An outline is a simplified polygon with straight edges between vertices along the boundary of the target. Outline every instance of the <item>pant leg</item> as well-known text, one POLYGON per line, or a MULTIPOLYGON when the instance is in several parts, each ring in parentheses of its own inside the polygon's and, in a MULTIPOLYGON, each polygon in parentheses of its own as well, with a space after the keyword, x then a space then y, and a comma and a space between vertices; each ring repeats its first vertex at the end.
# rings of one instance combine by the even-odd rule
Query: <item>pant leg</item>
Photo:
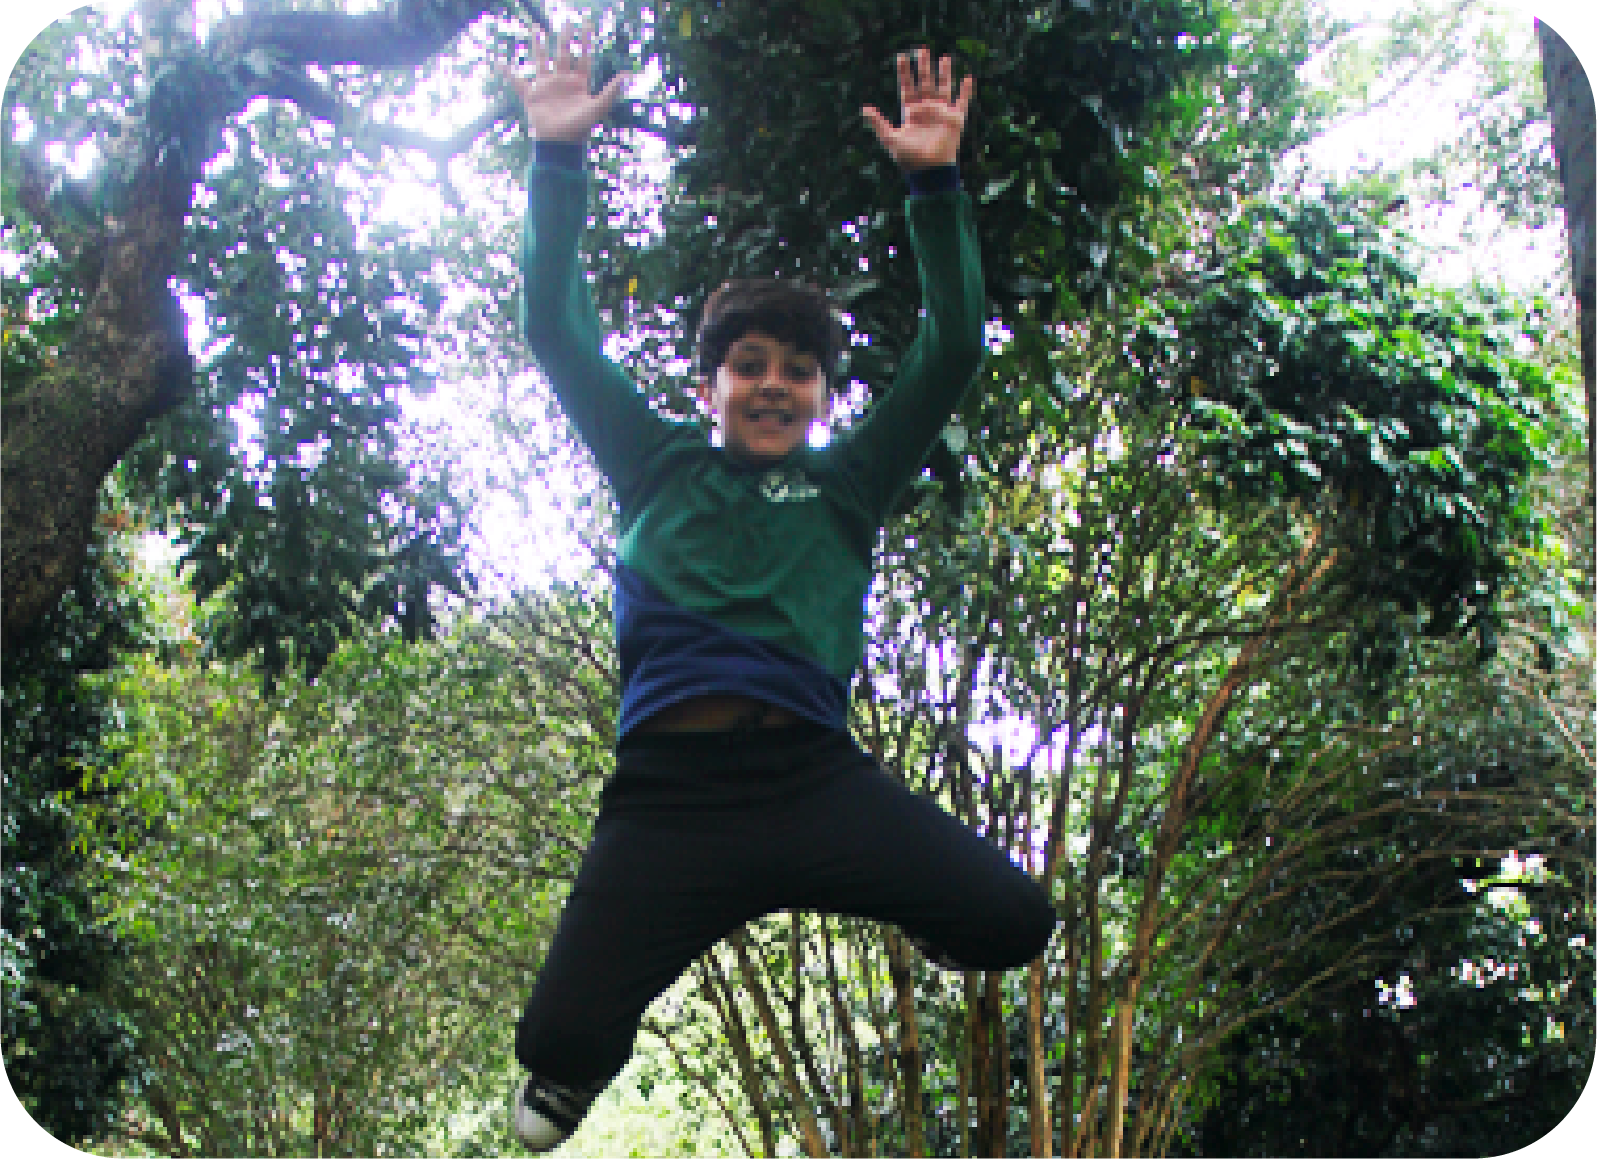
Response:
POLYGON ((581 870, 517 1032, 516 1057, 529 1070, 553 1081, 575 1086, 609 1079, 627 1062, 643 1011, 704 951, 750 919, 781 908, 813 908, 892 922, 962 966, 1004 969, 1028 962, 1045 948, 1056 919, 1045 892, 1001 852, 932 803, 890 778, 845 735, 801 728, 691 740, 652 738, 621 757, 581 870))
POLYGON ((516 1057, 531 1072, 567 1086, 608 1080, 626 1064, 645 1008, 713 944, 753 918, 783 906, 777 895, 787 875, 764 874, 771 817, 784 815, 812 782, 811 751, 832 733, 807 724, 790 730, 751 729, 719 734, 656 734, 631 738, 618 750, 617 769, 606 787, 593 836, 516 1034, 516 1057))
POLYGON ((602 814, 517 1030, 516 1056, 525 1069, 553 1081, 573 1086, 608 1081, 623 1067, 632 1052, 638 1025, 649 1003, 675 981, 710 946, 756 914, 737 889, 739 875, 722 867, 714 838, 683 825, 682 818, 602 814))
POLYGON ((783 844, 792 886, 782 905, 849 914, 890 922, 962 967, 1007 970, 1032 960, 1046 948, 1057 920, 1047 892, 1003 853, 927 798, 915 794, 881 770, 875 760, 851 745, 852 754, 831 756, 842 768, 792 813, 783 844))

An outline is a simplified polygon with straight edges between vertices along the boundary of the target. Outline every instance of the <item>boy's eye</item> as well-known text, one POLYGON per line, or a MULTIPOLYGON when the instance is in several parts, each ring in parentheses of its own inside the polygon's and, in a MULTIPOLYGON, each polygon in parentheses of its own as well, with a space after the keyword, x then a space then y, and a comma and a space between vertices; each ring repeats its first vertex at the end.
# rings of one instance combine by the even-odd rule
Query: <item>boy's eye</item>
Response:
MULTIPOLYGON (((731 358, 727 364, 733 374, 741 378, 762 378, 769 372, 770 362, 767 358, 751 355, 731 358)), ((819 364, 813 360, 797 360, 782 363, 779 372, 789 383, 806 384, 814 378, 819 370, 819 364)))

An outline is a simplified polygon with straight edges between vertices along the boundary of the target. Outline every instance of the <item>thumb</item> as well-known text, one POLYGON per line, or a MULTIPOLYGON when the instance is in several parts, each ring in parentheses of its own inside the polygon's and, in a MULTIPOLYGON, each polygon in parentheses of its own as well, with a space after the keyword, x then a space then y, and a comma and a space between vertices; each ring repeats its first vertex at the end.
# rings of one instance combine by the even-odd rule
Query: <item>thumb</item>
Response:
POLYGON ((893 131, 892 127, 881 113, 874 106, 864 106, 861 111, 864 118, 884 147, 888 147, 888 142, 893 131))
POLYGON ((636 77, 636 73, 617 73, 604 87, 597 96, 605 108, 612 106, 625 87, 636 77))

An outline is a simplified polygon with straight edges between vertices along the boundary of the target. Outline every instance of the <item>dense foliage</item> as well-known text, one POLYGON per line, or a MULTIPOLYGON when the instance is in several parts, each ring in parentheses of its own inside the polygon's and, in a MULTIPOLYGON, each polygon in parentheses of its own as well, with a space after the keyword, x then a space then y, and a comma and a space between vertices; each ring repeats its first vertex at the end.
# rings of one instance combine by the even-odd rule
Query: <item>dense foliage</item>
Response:
MULTIPOLYGON (((893 55, 929 40, 977 79, 978 100, 961 151, 962 180, 977 199, 986 285, 999 317, 1074 317, 1125 295, 1156 247, 1133 212, 1170 167, 1165 138, 1195 116, 1183 80, 1221 60, 1227 22, 1207 4, 1181 0, 1140 3, 1113 0, 1065 5, 908 0, 882 4, 669 5, 638 32, 637 54, 656 54, 665 73, 665 101, 632 121, 632 130, 658 137, 676 156, 660 219, 668 243, 632 251, 601 239, 598 289, 608 304, 628 287, 661 318, 693 317, 705 293, 725 279, 755 273, 801 276, 826 286, 852 319, 849 372, 868 395, 889 381, 920 304, 912 265, 892 258, 907 246, 902 178, 874 141, 858 111, 867 104, 891 111, 894 99, 893 55)), ((958 484, 957 457, 941 447, 933 452, 933 470, 946 484, 958 484)))
POLYGON ((121 463, 130 495, 184 543, 197 594, 226 594, 206 643, 218 656, 254 656, 273 675, 295 660, 315 670, 357 623, 392 620, 414 636, 432 627, 431 592, 462 590, 461 513, 442 470, 401 445, 400 401, 432 385, 420 335, 442 292, 429 278, 431 254, 366 220, 377 146, 356 152, 352 124, 376 104, 414 87, 413 67, 441 50, 484 6, 416 0, 362 19, 312 12, 231 16, 202 39, 192 10, 169 0, 150 0, 119 21, 87 7, 55 24, 31 45, 6 83, 1 185, 6 248, 29 291, 6 324, 41 355, 12 366, 4 399, 5 627, 10 635, 50 609, 85 548, 104 480, 121 463), (318 84, 306 71, 364 59, 375 72, 318 84), (208 330, 203 349, 188 350, 191 311, 208 330), (68 158, 96 157, 84 177, 70 173, 68 158))
MULTIPOLYGON (((1454 797, 1515 792, 1527 783, 1544 785, 1551 799, 1568 801, 1549 781, 1558 779, 1558 759, 1523 750, 1532 732, 1509 728, 1497 741, 1503 755, 1493 767, 1479 767, 1481 748, 1449 753, 1451 783, 1436 810, 1404 816, 1396 825, 1362 827, 1344 868, 1357 874, 1360 860, 1430 856, 1426 870, 1381 896, 1360 926, 1303 949, 1285 984, 1299 984, 1371 929, 1392 930, 1400 948, 1377 973, 1381 984, 1337 987, 1243 1029, 1227 1043, 1206 1108, 1187 1143, 1191 1155, 1425 1155, 1504 1154, 1531 1145, 1573 1108, 1588 1080, 1593 1052, 1593 961, 1580 940, 1591 920, 1590 813, 1560 808, 1552 826, 1529 832, 1518 812, 1478 819, 1474 855, 1459 840, 1454 797), (1520 848, 1540 849, 1529 864, 1517 856, 1520 848), (1505 849, 1511 872, 1500 872, 1505 849)), ((1305 897, 1289 920, 1312 923, 1324 899, 1305 897)))
POLYGON ((432 255, 393 230, 359 225, 338 190, 347 151, 301 115, 275 104, 229 128, 226 147, 208 164, 189 222, 189 251, 177 274, 187 301, 203 304, 208 346, 200 387, 132 453, 124 472, 157 519, 185 547, 184 562, 197 598, 226 593, 204 641, 218 657, 258 656, 267 672, 281 672, 293 656, 315 672, 356 622, 396 621, 412 638, 431 632, 433 591, 461 589, 461 511, 441 465, 407 462, 400 401, 433 388, 419 324, 436 313, 440 290, 426 278, 432 255))
POLYGON ((1348 507, 1344 533, 1356 550, 1360 599, 1424 615, 1433 635, 1476 626, 1488 645, 1495 632, 1495 603, 1515 554, 1545 529, 1523 480, 1548 454, 1552 386, 1530 347, 1543 322, 1513 302, 1473 302, 1458 294, 1426 291, 1381 217, 1347 206, 1312 203, 1302 206, 1265 205, 1244 215, 1236 235, 1217 242, 1213 268, 1201 271, 1187 295, 1172 295, 1139 344, 1153 390, 1189 393, 1206 429, 1205 484, 1245 499, 1313 503, 1331 494, 1348 507))
POLYGON ((118 1132, 159 1154, 438 1154, 453 1148, 450 1118, 478 1100, 496 1106, 510 1077, 505 1032, 517 1012, 590 822, 615 705, 605 669, 586 655, 590 642, 602 638, 602 610, 574 597, 522 602, 432 645, 370 636, 346 646, 314 685, 286 677, 269 696, 246 670, 141 664, 128 668, 116 692, 129 723, 107 785, 117 790, 100 815, 109 914, 124 943, 111 993, 136 1032, 146 1067, 139 1099, 118 1132))
POLYGON ((128 564, 103 538, 59 606, 22 639, 9 641, 0 721, 4 862, 0 885, 0 988, 6 1074, 20 1101, 41 1124, 64 1141, 83 1142, 102 1137, 122 1099, 121 1085, 137 1071, 130 1027, 108 995, 122 950, 116 937, 97 919, 95 879, 76 802, 107 766, 106 742, 118 725, 110 696, 97 680, 118 662, 120 653, 138 644, 142 610, 122 585, 128 564))

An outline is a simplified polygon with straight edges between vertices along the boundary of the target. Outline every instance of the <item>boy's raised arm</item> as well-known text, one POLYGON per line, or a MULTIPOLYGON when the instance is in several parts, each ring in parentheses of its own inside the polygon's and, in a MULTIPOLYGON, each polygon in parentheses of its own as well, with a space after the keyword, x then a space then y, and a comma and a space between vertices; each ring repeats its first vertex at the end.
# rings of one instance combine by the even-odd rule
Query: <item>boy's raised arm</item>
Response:
POLYGON ((628 376, 604 354, 604 336, 578 261, 578 243, 587 218, 588 182, 584 163, 587 138, 607 114, 628 78, 619 74, 597 93, 589 92, 589 68, 592 57, 592 27, 586 24, 576 42, 560 35, 551 54, 540 39, 534 44, 532 77, 520 77, 503 68, 501 72, 521 98, 535 151, 528 175, 528 207, 521 259, 523 281, 521 328, 528 345, 566 413, 616 491, 621 492, 646 445, 660 436, 665 426, 628 376))
POLYGON ((971 201, 959 188, 956 164, 960 141, 975 85, 968 75, 956 90, 951 59, 945 56, 934 66, 929 50, 923 47, 914 56, 902 54, 897 62, 903 124, 895 127, 873 106, 861 111, 883 145, 905 173, 909 182, 908 219, 920 280, 924 312, 915 339, 901 360, 893 384, 875 403, 847 440, 852 471, 878 509, 885 513, 898 493, 917 476, 927 454, 972 381, 985 353, 986 302, 971 201))

